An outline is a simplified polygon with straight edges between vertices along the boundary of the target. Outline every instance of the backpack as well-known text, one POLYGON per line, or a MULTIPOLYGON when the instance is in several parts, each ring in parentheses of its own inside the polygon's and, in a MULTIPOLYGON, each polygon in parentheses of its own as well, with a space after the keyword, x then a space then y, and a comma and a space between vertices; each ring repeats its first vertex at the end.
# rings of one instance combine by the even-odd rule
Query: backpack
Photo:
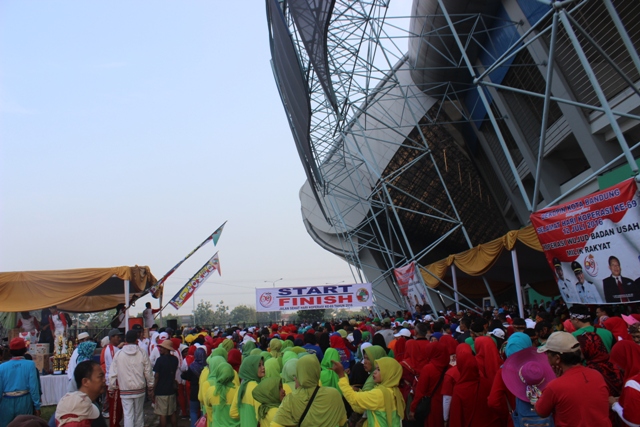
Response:
POLYGON ((516 397, 516 402, 515 409, 512 410, 507 398, 507 402, 514 423, 514 427, 554 427, 553 417, 542 418, 536 413, 533 405, 529 402, 523 400, 516 397))

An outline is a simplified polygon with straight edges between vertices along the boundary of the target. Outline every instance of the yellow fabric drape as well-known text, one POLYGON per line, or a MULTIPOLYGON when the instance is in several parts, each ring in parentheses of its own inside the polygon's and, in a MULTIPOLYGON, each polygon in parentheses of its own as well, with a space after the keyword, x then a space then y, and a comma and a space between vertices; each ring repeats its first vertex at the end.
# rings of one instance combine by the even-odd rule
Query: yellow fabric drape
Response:
POLYGON ((505 249, 511 251, 515 246, 518 241, 537 251, 542 252, 542 248, 539 241, 536 233, 532 226, 528 226, 520 230, 513 230, 499 238, 477 246, 461 253, 450 255, 448 257, 421 268, 421 273, 424 281, 427 286, 434 288, 441 284, 438 278, 443 279, 447 273, 450 266, 453 264, 461 271, 471 276, 480 276, 488 272, 493 266, 505 249))
POLYGON ((0 273, 0 311, 7 312, 16 312, 42 309, 56 305, 62 310, 76 312, 82 312, 103 311, 114 307, 119 303, 123 303, 124 286, 122 281, 129 280, 131 293, 139 293, 156 283, 156 279, 151 273, 148 267, 136 267, 121 266, 123 267, 38 271, 12 272, 0 273))

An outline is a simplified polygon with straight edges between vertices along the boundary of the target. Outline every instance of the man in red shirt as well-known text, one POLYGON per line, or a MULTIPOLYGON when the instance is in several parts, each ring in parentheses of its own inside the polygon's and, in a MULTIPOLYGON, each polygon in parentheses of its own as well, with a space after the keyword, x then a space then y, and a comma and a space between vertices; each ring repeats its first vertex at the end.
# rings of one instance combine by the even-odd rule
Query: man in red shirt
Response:
POLYGON ((579 343, 574 336, 566 332, 556 332, 551 334, 545 344, 539 348, 537 352, 546 352, 549 363, 558 377, 550 382, 535 405, 535 411, 542 417, 547 417, 553 414, 554 423, 556 427, 587 427, 591 426, 610 427, 611 423, 609 416, 608 389, 603 377, 598 371, 581 365, 582 357, 579 343))

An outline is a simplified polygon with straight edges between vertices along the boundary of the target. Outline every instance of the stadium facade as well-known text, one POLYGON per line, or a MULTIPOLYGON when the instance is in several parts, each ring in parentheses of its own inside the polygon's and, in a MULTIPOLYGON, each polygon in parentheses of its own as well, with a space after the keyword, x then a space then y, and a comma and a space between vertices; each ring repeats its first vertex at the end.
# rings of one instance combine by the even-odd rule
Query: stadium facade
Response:
MULTIPOLYGON (((640 93, 636 87, 640 76, 640 59, 635 49, 640 45, 640 3, 635 0, 548 1, 520 0, 414 0, 409 13, 393 9, 398 1, 266 0, 274 76, 307 179, 300 191, 302 219, 312 239, 323 248, 347 260, 357 280, 372 282, 377 306, 394 309, 404 306, 392 270, 413 261, 423 266, 528 225, 530 212, 596 191, 600 176, 627 164, 629 176, 636 172, 640 137, 640 93)), ((432 306, 438 310, 453 301, 452 286, 445 281, 429 293, 432 306)), ((479 289, 494 298, 490 279, 479 289)), ((540 274, 551 280, 551 273, 539 264, 540 274)))

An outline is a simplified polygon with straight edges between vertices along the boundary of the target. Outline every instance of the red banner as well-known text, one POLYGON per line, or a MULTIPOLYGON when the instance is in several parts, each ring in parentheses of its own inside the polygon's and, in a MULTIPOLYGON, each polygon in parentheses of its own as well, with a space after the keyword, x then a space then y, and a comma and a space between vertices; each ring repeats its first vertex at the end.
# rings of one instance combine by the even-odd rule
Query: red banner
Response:
POLYGON ((550 267, 554 271, 560 292, 565 302, 587 304, 622 303, 640 300, 640 196, 634 179, 629 179, 617 185, 573 201, 536 212, 531 215, 531 221, 535 229, 550 267))
POLYGON ((417 304, 426 304, 426 294, 418 276, 415 262, 412 262, 404 266, 394 269, 394 274, 400 291, 404 298, 405 303, 412 312, 417 304))

